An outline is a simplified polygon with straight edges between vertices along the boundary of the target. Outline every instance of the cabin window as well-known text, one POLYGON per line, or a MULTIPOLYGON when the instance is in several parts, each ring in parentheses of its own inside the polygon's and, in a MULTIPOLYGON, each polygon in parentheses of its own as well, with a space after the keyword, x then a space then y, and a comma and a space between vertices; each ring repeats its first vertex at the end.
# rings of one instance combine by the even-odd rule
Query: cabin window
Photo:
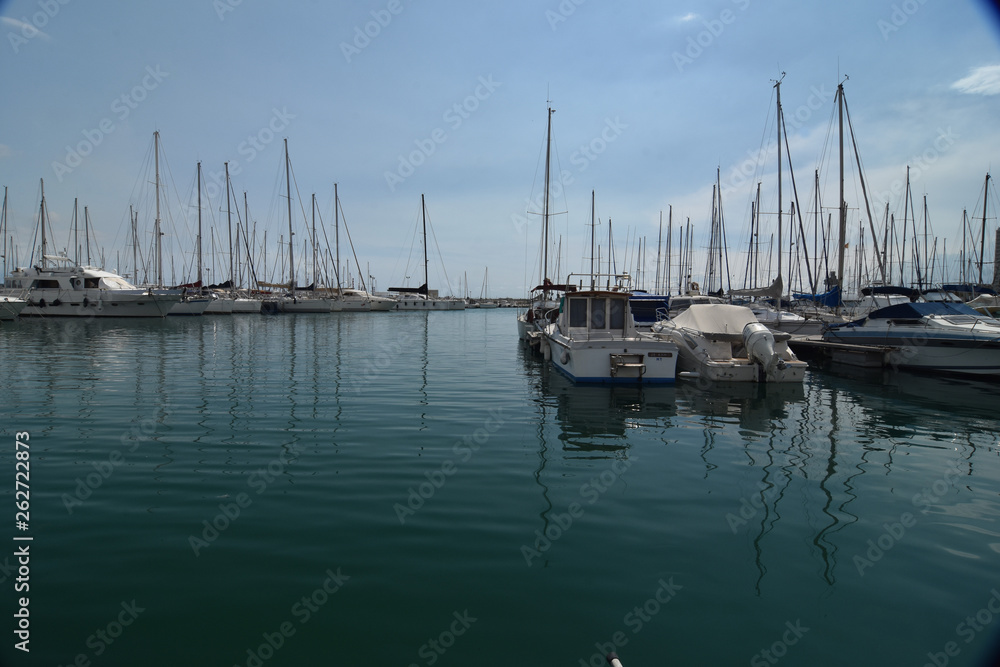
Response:
POLYGON ((99 288, 99 278, 87 277, 84 280, 84 284, 85 288, 90 289, 95 289, 99 288))
POLYGON ((587 321, 587 300, 583 298, 569 298, 569 327, 586 327, 587 321))
POLYGON ((34 281, 33 288, 59 289, 59 284, 58 280, 39 279, 34 281))
POLYGON ((609 302, 609 329, 623 330, 625 323, 625 301, 622 299, 611 299, 609 302))
POLYGON ((606 303, 604 299, 593 299, 591 302, 591 329, 604 329, 606 326, 606 303))

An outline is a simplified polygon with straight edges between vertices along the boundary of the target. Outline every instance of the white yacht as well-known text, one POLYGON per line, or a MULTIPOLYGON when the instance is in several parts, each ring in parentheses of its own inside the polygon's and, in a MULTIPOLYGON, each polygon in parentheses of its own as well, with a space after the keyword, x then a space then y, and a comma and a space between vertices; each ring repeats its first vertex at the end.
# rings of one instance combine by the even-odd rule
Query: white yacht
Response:
POLYGON ((652 328, 653 335, 676 344, 679 350, 678 369, 680 378, 701 378, 723 382, 752 382, 767 383, 802 382, 807 364, 797 358, 787 345, 791 334, 772 331, 758 320, 749 307, 724 304, 694 304, 672 319, 656 322, 652 328))
POLYGON ((877 309, 861 319, 843 325, 831 327, 823 334, 823 341, 860 346, 884 346, 888 348, 888 361, 893 367, 931 372, 1000 378, 1000 321, 982 314, 963 304, 944 302, 907 302, 877 309))
POLYGON ((60 262, 63 266, 20 268, 12 271, 5 281, 6 288, 25 291, 27 304, 20 313, 25 316, 116 317, 163 317, 182 299, 181 290, 138 288, 116 274, 96 267, 75 265, 67 257, 45 256, 46 261, 60 262))
MULTIPOLYGON (((615 276, 619 286, 609 289, 592 289, 567 292, 561 301, 555 321, 543 327, 542 354, 551 360, 552 365, 577 383, 673 383, 676 377, 677 347, 674 343, 637 331, 628 303, 630 291, 620 282, 628 276, 615 276)), ((565 282, 572 284, 573 274, 565 282)))

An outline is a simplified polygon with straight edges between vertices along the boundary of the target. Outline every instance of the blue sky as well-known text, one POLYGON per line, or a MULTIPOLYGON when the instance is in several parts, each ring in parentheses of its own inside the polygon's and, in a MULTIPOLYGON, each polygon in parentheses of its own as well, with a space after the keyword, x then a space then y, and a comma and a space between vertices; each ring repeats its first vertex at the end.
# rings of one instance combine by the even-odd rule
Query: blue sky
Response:
MULTIPOLYGON (((74 198, 88 208, 106 266, 130 272, 129 204, 140 210, 140 238, 147 246, 152 228, 148 164, 154 130, 159 130, 168 171, 164 239, 174 262, 167 278, 186 279, 193 245, 195 164, 201 159, 206 180, 214 184, 228 159, 239 198, 245 190, 260 244, 268 232, 268 275, 275 266, 279 234, 287 237, 282 140, 288 138, 295 179, 296 254, 302 256, 312 192, 332 239, 334 181, 363 271, 375 275, 378 288, 422 282, 413 237, 424 192, 431 222, 453 293, 464 274, 475 297, 488 266, 492 293, 517 296, 536 278, 540 219, 524 214, 540 196, 547 100, 554 108, 555 159, 564 184, 554 201, 553 238, 561 244, 560 273, 582 269, 589 240, 590 192, 596 190, 599 236, 613 219, 618 267, 635 271, 634 238, 645 237, 650 247, 647 272, 652 276, 659 215, 673 205, 675 225, 691 218, 697 249, 707 243, 713 183, 720 168, 733 273, 747 238, 750 191, 760 179, 765 211, 776 207, 774 150, 760 152, 773 138, 774 80, 786 72, 781 90, 800 201, 811 196, 814 169, 820 168, 824 205, 836 203, 835 162, 828 134, 837 84, 842 77, 875 210, 904 214, 899 185, 909 163, 918 216, 926 193, 933 235, 957 252, 963 208, 981 207, 982 182, 1000 145, 1000 29, 991 8, 973 0, 766 2, 762 0, 603 3, 596 0, 520 1, 493 4, 400 0, 264 3, 254 0, 92 3, 69 0, 0 2, 0 79, 4 100, 0 139, 0 186, 9 186, 10 229, 24 265, 33 239, 42 177, 57 248, 67 245, 74 198)), ((206 258, 214 224, 217 247, 226 241, 224 198, 210 185, 203 194, 206 258)), ((861 225, 857 185, 848 187, 851 230, 861 225)), ((431 286, 448 292, 440 260, 431 259, 431 286)), ((229 263, 219 255, 209 278, 221 277, 229 263)), ((783 210, 789 209, 791 190, 786 173, 783 210)))

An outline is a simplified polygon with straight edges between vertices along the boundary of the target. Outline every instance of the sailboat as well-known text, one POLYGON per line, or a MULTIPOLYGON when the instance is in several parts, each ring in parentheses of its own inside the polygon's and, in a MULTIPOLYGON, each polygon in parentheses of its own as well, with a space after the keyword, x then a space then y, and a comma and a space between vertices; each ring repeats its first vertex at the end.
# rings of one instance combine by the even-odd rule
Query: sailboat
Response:
MULTIPOLYGON (((364 280, 361 281, 363 288, 345 287, 342 283, 340 273, 340 250, 339 241, 340 215, 341 211, 339 197, 338 184, 334 183, 335 243, 336 256, 335 261, 337 285, 335 292, 344 312, 386 312, 394 309, 397 301, 390 297, 372 294, 365 287, 364 280)), ((350 240, 350 234, 345 221, 344 226, 350 240)), ((351 246, 353 252, 353 242, 351 246)))
MULTIPOLYGON (((12 293, 8 293, 8 290, 4 290, 4 294, 0 298, 0 321, 10 321, 16 319, 20 313, 27 305, 27 301, 18 294, 12 293)), ((4 192, 4 197, 2 207, 2 212, 0 212, 0 235, 3 239, 4 253, 3 251, 4 269, 4 275, 6 275, 7 243, 7 188, 5 185, 4 192)))
POLYGON ((488 299, 487 295, 488 293, 488 267, 485 269, 483 285, 480 298, 477 304, 478 308, 490 309, 497 308, 499 305, 497 301, 488 299))
MULTIPOLYGON (((201 162, 197 162, 198 210, 198 229, 196 243, 196 282, 178 286, 183 292, 182 300, 172 308, 168 315, 175 316, 201 316, 211 304, 214 297, 206 293, 204 289, 203 274, 202 239, 201 194, 201 162)), ((159 242, 159 235, 156 240, 159 242)))
POLYGON ((406 287, 390 287, 389 291, 400 295, 395 304, 395 310, 461 310, 465 308, 465 300, 439 298, 428 289, 428 267, 426 211, 425 196, 421 194, 421 210, 424 262, 424 281, 422 285, 416 288, 406 287))
POLYGON ((314 292, 315 284, 307 288, 297 288, 295 280, 294 247, 294 237, 290 187, 290 165, 287 141, 287 137, 284 141, 285 153, 286 189, 289 230, 288 257, 289 265, 289 282, 287 286, 289 291, 278 300, 277 307, 280 312, 289 313, 329 313, 341 308, 331 299, 316 296, 314 292))
POLYGON ((528 309, 517 317, 518 336, 521 341, 536 349, 541 349, 544 327, 555 319, 558 313, 559 302, 554 297, 554 291, 565 291, 565 286, 553 284, 548 275, 549 228, 550 208, 551 144, 552 116, 556 111, 549 106, 547 114, 546 154, 545 161, 542 224, 542 248, 540 270, 540 283, 531 290, 531 303, 528 309))

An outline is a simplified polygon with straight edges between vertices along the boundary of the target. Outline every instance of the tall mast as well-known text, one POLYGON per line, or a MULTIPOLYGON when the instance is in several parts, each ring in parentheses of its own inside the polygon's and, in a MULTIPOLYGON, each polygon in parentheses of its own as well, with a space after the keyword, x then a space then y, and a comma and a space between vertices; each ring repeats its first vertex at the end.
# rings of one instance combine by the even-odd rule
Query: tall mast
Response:
POLYGON ((317 247, 316 226, 315 222, 316 216, 316 197, 314 192, 312 195, 312 222, 311 226, 312 242, 312 252, 313 280, 314 285, 318 280, 317 257, 317 247))
MULTIPOLYGON (((88 266, 91 264, 91 260, 89 238, 89 207, 85 205, 84 210, 85 232, 86 262, 88 266)), ((103 261, 101 265, 103 266, 103 261)))
POLYGON ((777 109, 777 128, 778 178, 778 255, 777 278, 782 277, 782 182, 782 169, 781 156, 782 150, 781 143, 783 119, 780 98, 780 85, 785 73, 782 73, 782 77, 775 82, 777 109))
POLYGON ((80 247, 78 235, 78 198, 74 198, 73 221, 73 234, 74 240, 73 244, 74 250, 74 261, 78 266, 80 263, 80 247))
POLYGON ((201 288, 203 279, 202 275, 203 269, 202 244, 201 185, 201 162, 197 162, 197 178, 198 194, 197 198, 198 204, 198 223, 197 246, 197 270, 196 281, 201 288))
POLYGON ((159 132, 154 130, 155 193, 156 205, 156 212, 154 224, 155 247, 156 249, 157 287, 162 286, 163 282, 162 251, 161 242, 162 233, 161 228, 160 197, 160 182, 158 156, 159 156, 159 132))
POLYGON ((132 229, 132 243, 133 265, 133 269, 132 282, 137 285, 139 284, 138 276, 137 253, 137 237, 136 233, 137 229, 137 217, 133 210, 133 208, 130 204, 130 218, 132 229))
POLYGON ((230 265, 229 280, 234 280, 234 249, 238 247, 233 245, 231 214, 230 183, 228 166, 228 162, 225 162, 226 185, 227 195, 227 221, 229 241, 229 253, 230 265))
POLYGON ((984 196, 984 207, 981 234, 980 251, 979 255, 980 259, 978 281, 981 285, 983 282, 983 266, 985 258, 984 255, 987 214, 988 192, 988 187, 990 176, 988 172, 985 177, 984 196))
POLYGON ((342 288, 342 286, 339 274, 340 270, 339 239, 339 199, 338 184, 334 183, 335 197, 335 248, 336 252, 335 275, 338 285, 338 293, 342 288))
POLYGON ((665 294, 669 294, 671 278, 671 264, 670 259, 672 247, 672 204, 668 210, 668 227, 666 253, 666 268, 663 287, 665 294))
POLYGON ((590 289, 593 290, 595 286, 594 263, 595 251, 594 253, 596 224, 595 211, 595 191, 592 189, 592 206, 591 225, 592 229, 591 238, 591 247, 590 258, 591 256, 590 268, 591 280, 590 289))
MULTIPOLYGON (((549 240, 550 176, 551 140, 551 118, 555 110, 549 107, 547 118, 547 136, 544 181, 543 226, 543 260, 542 283, 544 286, 548 278, 548 256, 549 240)), ((543 289, 543 299, 547 295, 548 289, 543 289)))
POLYGON ((41 193, 40 214, 41 236, 41 267, 43 270, 47 268, 46 266, 47 262, 46 258, 47 244, 45 218, 45 205, 44 184, 44 180, 41 178, 41 193))
POLYGON ((662 209, 659 214, 659 225, 657 247, 657 262, 655 274, 654 289, 654 293, 659 289, 661 274, 660 270, 661 266, 662 233, 662 209))
POLYGON ((8 251, 6 231, 7 227, 7 186, 4 186, 4 195, 2 207, 0 211, 0 234, 3 238, 3 275, 5 279, 7 275, 7 257, 8 251))
POLYGON ((287 138, 284 139, 285 155, 286 179, 286 190, 289 226, 289 289, 294 292, 295 286, 295 275, 293 246, 294 248, 292 225, 291 199, 290 190, 290 169, 287 142, 287 138))
POLYGON ((424 193, 421 197, 421 199, 423 234, 424 268, 425 281, 424 279, 425 296, 427 296, 428 276, 428 259, 427 246, 426 223, 426 210, 424 193))
POLYGON ((843 102, 843 82, 838 85, 837 97, 838 101, 839 143, 839 177, 840 181, 839 192, 839 236, 838 259, 838 282, 842 291, 845 285, 844 276, 845 248, 847 217, 847 208, 845 199, 844 160, 843 102))

